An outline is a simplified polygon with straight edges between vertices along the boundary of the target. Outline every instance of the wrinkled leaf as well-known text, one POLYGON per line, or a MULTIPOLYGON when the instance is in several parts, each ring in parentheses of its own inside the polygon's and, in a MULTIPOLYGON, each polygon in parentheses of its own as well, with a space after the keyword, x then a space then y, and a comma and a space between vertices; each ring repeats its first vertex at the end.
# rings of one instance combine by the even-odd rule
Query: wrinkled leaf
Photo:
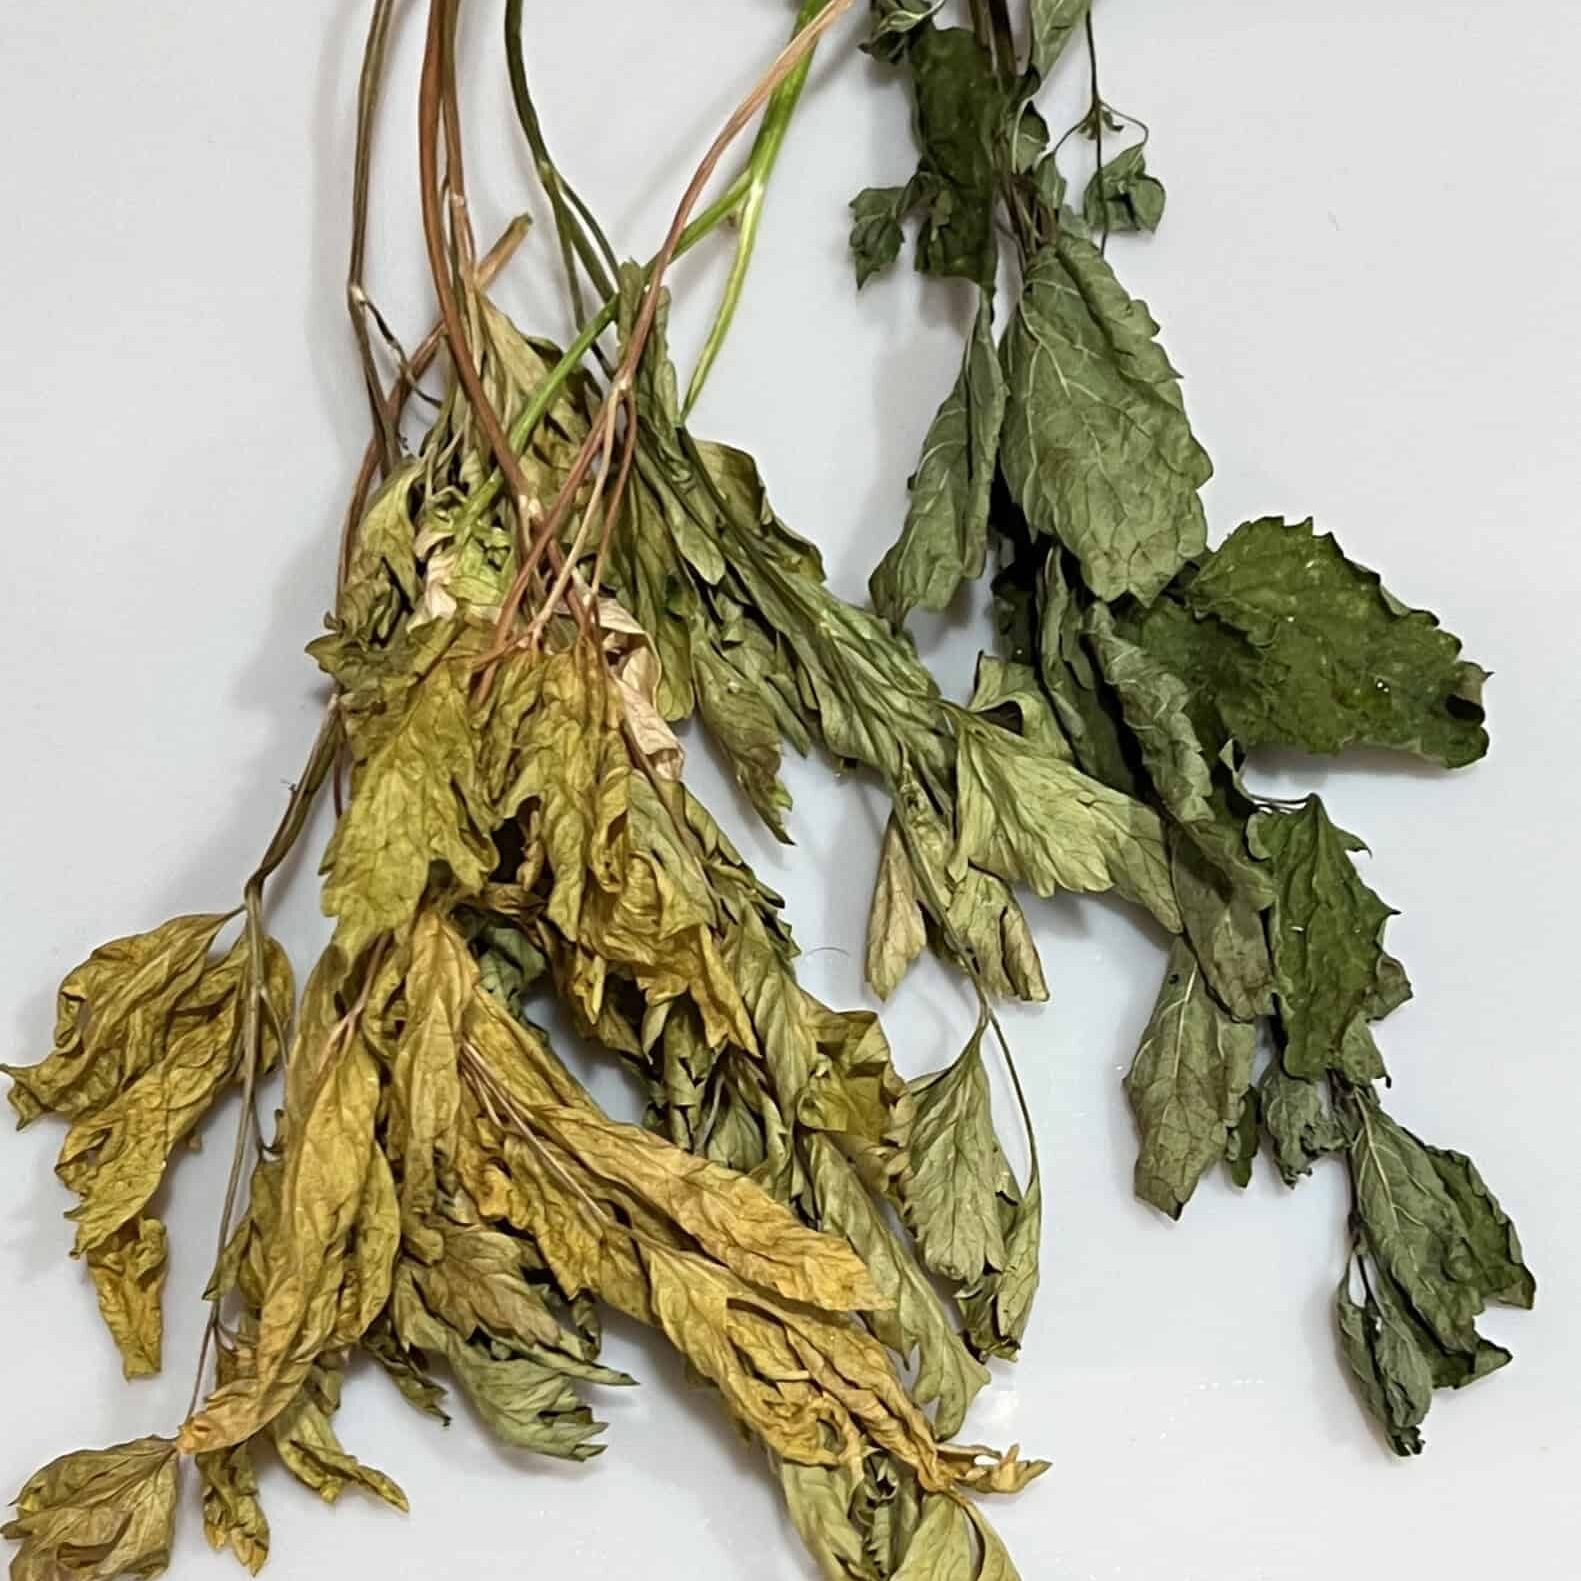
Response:
POLYGON ((149 1436, 101 1450, 79 1451, 59 1457, 31 1476, 15 1498, 16 1516, 0 1529, 0 1534, 21 1546, 11 1565, 12 1581, 109 1581, 122 1576, 151 1577, 167 1568, 174 1529, 179 1463, 173 1441, 149 1436))
POLYGON ((1078 556, 1087 585, 1104 600, 1130 593, 1147 602, 1205 545, 1205 521, 1197 492, 1212 470, 1183 412, 1178 377, 1154 338, 1157 327, 1143 305, 1127 296, 1092 245, 1064 231, 1058 243, 1033 257, 1004 349, 1009 393, 1002 453, 1003 473, 1031 528, 1053 536, 1078 556))
POLYGON ((1234 1021, 1212 996, 1202 969, 1187 941, 1174 941, 1160 991, 1125 1085, 1142 1140, 1134 1176, 1137 1195, 1177 1219, 1204 1174, 1224 1153, 1251 1083, 1256 1027, 1234 1021))
POLYGON ((903 626, 912 608, 944 610, 963 581, 980 576, 985 565, 989 503, 1006 400, 1004 379, 993 336, 991 297, 982 292, 957 379, 927 432, 918 466, 910 481, 911 502, 901 534, 874 572, 869 584, 875 609, 895 626, 903 626))

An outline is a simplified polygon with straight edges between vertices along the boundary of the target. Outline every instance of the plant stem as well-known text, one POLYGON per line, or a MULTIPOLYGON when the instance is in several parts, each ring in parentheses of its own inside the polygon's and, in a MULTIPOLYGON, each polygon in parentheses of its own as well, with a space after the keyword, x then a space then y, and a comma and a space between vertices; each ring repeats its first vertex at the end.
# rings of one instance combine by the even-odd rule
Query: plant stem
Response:
MULTIPOLYGON (((739 234, 731 267, 716 315, 690 381, 682 411, 683 423, 693 409, 733 322, 754 252, 768 184, 811 69, 811 49, 770 97, 748 162, 748 189, 739 217, 739 234)), ((828 0, 803 0, 792 36, 811 24, 828 0)))
POLYGON ((551 157, 528 85, 523 48, 523 0, 506 0, 505 39, 509 75, 517 115, 532 154, 539 180, 551 205, 576 322, 586 320, 580 279, 575 266, 577 258, 602 299, 614 296, 619 263, 608 240, 588 206, 564 178, 551 157))
POLYGON ((399 444, 394 422, 387 412, 381 382, 374 358, 368 322, 370 304, 364 286, 373 134, 394 6, 393 0, 376 0, 365 48, 359 85, 354 176, 352 238, 347 284, 347 300, 360 355, 364 380, 382 467, 387 474, 398 460, 399 444))

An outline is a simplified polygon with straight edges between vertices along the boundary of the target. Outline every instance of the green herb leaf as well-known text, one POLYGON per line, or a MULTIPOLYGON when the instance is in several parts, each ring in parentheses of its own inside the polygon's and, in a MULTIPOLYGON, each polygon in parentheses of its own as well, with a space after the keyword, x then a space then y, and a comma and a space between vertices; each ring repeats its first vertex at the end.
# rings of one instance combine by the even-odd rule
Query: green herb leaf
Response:
POLYGON ((1274 1161, 1286 1185, 1293 1187, 1311 1172, 1314 1163, 1322 1156, 1343 1152, 1349 1145, 1349 1138, 1326 1097, 1324 1082, 1291 1076, 1276 1060, 1264 1075, 1260 1090, 1260 1115, 1272 1146, 1274 1161))
MULTIPOLYGON (((1170 839, 1171 873, 1186 935, 1215 996, 1237 1020, 1250 1021, 1269 1012, 1273 1004, 1273 969, 1262 912, 1244 888, 1231 883, 1206 855, 1191 834, 1202 835, 1200 828, 1189 833, 1173 832, 1170 839)), ((1225 835, 1234 840, 1238 856, 1249 855, 1243 834, 1226 828, 1225 835)), ((1241 861, 1234 862, 1234 870, 1239 872, 1241 861)))
POLYGON ((1177 939, 1172 948, 1159 994, 1125 1084, 1142 1139, 1134 1177, 1137 1196, 1177 1219, 1204 1173, 1224 1155, 1234 1127, 1238 1124, 1251 1080, 1256 1027, 1232 1020, 1210 993, 1204 973, 1188 943, 1177 939))
POLYGON ((1059 891, 1102 892, 1113 889, 1147 907, 1165 928, 1177 932, 1182 922, 1169 878, 1162 828, 1149 808, 1091 779, 1049 751, 966 716, 959 733, 957 838, 950 871, 961 878, 970 863, 1009 881, 1026 881, 1041 896, 1059 891))
POLYGON ((911 503, 900 538, 886 553, 869 582, 875 609, 896 627, 903 625, 912 607, 944 610, 963 581, 981 575, 986 558, 988 511, 1007 393, 992 331, 991 296, 982 292, 957 381, 929 427, 918 466, 910 481, 911 503))
POLYGON ((915 1356, 916 1378, 913 1393, 920 1406, 933 1406, 935 1427, 941 1437, 951 1437, 960 1429, 969 1403, 989 1380, 988 1371, 969 1353, 951 1322, 941 1300, 901 1239, 894 1233, 849 1162, 827 1138, 815 1135, 808 1143, 809 1171, 820 1221, 826 1229, 846 1237, 862 1259, 889 1308, 872 1313, 868 1320, 878 1338, 909 1364, 915 1356))
POLYGON ((1378 1017, 1378 984, 1389 960, 1382 947, 1383 929, 1392 912, 1359 878, 1349 853, 1365 849, 1359 840, 1331 823, 1320 799, 1312 795, 1297 812, 1262 811, 1251 822, 1249 838, 1253 854, 1268 861, 1276 893, 1269 924, 1279 1010, 1285 1038, 1283 1060, 1288 1074, 1313 1081, 1332 1069, 1361 1085, 1382 1078, 1383 1066, 1365 1023, 1378 1017))
POLYGON ((1091 230, 1112 232, 1155 231, 1163 216, 1166 196, 1163 184, 1147 172, 1143 143, 1125 149, 1101 166, 1090 180, 1083 199, 1083 217, 1091 230))
POLYGON ((1375 573, 1346 559, 1331 534, 1315 535, 1310 521, 1292 525, 1275 518, 1246 523, 1215 551, 1186 589, 1186 603, 1207 626, 1200 640, 1216 649, 1216 703, 1229 729, 1246 746, 1280 745, 1327 753, 1358 745, 1400 749, 1453 768, 1476 760, 1488 749, 1481 695, 1486 672, 1460 658, 1460 642, 1425 611, 1409 609, 1388 593, 1375 573), (1239 636, 1213 631, 1213 622, 1239 636))
POLYGON ((1029 70, 1039 84, 1047 79, 1050 72, 1090 9, 1090 0, 1030 0, 1029 9, 1030 40, 1029 47, 1029 70))
POLYGON ((998 253, 994 232, 995 177, 994 140, 1003 112, 1003 95, 991 59, 970 29, 937 29, 929 23, 914 31, 909 53, 915 95, 917 134, 923 152, 919 171, 928 193, 917 245, 917 267, 925 274, 973 279, 987 291, 993 288, 998 253))
POLYGON ((972 1283, 987 1269, 1000 1270, 1006 1265, 1006 1247, 999 1211, 1001 1159, 993 1128, 987 1079, 981 1057, 982 1032, 979 1028, 956 1061, 942 1073, 919 1080, 911 1086, 917 1110, 912 1137, 913 1174, 905 1189, 905 1215, 917 1238, 920 1255, 931 1270, 962 1284, 972 1283))
POLYGON ((1033 257, 1004 349, 1009 393, 1003 444, 1004 475, 1031 528, 1056 537, 1079 558, 1087 585, 1102 599, 1130 593, 1145 602, 1153 598, 1205 544, 1205 524, 1198 490, 1212 471, 1185 418, 1177 375, 1154 338, 1158 329, 1144 305, 1129 298, 1094 246, 1064 231, 1056 244, 1033 257))
POLYGON ((914 205, 917 196, 911 184, 904 187, 867 188, 849 203, 853 219, 849 243, 855 266, 858 288, 892 265, 898 257, 904 240, 902 221, 914 205))
POLYGON ((1416 1345, 1410 1331, 1393 1312, 1386 1310, 1368 1289, 1362 1304, 1351 1295, 1352 1272, 1349 1268, 1336 1294, 1336 1314, 1342 1350, 1356 1378, 1364 1404, 1384 1429, 1395 1452, 1403 1456, 1417 1455, 1423 1447, 1419 1428, 1430 1407, 1434 1384, 1431 1366, 1416 1345))

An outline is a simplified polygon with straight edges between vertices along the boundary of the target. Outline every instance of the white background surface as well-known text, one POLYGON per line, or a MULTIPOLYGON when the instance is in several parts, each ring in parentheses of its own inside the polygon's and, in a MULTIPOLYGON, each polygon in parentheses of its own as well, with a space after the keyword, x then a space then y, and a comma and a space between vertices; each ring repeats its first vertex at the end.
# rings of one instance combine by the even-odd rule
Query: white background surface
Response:
MULTIPOLYGON (((1394 1463, 1360 1418, 1335 1359, 1327 1305, 1342 1262, 1342 1185, 1331 1169, 1290 1195, 1264 1172, 1243 1199, 1215 1180, 1173 1227, 1130 1199, 1131 1136, 1118 1079, 1157 986, 1159 941, 1124 910, 1090 902, 1033 906, 1056 1003, 1013 1018, 1049 1171, 1044 1290, 1020 1368, 998 1374, 968 1432, 1050 1456, 1054 1471, 997 1517, 1027 1581, 1312 1581, 1333 1575, 1575 1576, 1581 1400, 1575 934, 1581 362, 1574 8, 1343 0, 1321 7, 1103 0, 1098 9, 1106 96, 1148 120, 1171 207, 1157 239, 1115 243, 1117 269, 1154 307, 1218 475, 1206 496, 1216 536, 1250 514, 1313 515, 1406 599, 1438 610, 1491 670, 1492 758, 1455 777, 1378 759, 1274 765, 1269 788, 1323 788, 1337 818, 1375 846, 1366 876, 1402 913, 1390 934, 1419 995, 1382 1030, 1400 1117, 1435 1141, 1471 1151, 1520 1223, 1542 1289, 1537 1312, 1489 1319, 1518 1357, 1505 1374, 1434 1406, 1421 1461, 1394 1463)), ((363 444, 365 409, 341 304, 354 85, 366 0, 239 6, 196 0, 6 4, 0 26, 1 500, 4 504, 0 1040, 14 1063, 46 1052, 54 983, 97 942, 184 910, 226 907, 267 836, 315 727, 319 682, 300 652, 326 607, 342 503, 363 444)), ((409 1519, 350 1496, 332 1513, 271 1466, 264 1481, 279 1575, 804 1577, 769 1482, 659 1347, 618 1326, 609 1353, 648 1385, 600 1402, 611 1452, 575 1471, 495 1449, 463 1406, 447 1434, 415 1417, 376 1376, 353 1376, 342 1437, 409 1489, 409 1519)), ((843 251, 848 196, 910 172, 905 96, 854 50, 850 24, 825 49, 781 166, 746 304, 696 426, 757 453, 781 514, 826 547, 837 587, 853 597, 901 518, 905 473, 958 352, 959 295, 901 272, 854 295, 843 251)), ((706 139, 784 35, 784 0, 528 6, 530 55, 551 140, 625 250, 649 254, 706 139)), ((171 1428, 184 1406, 224 1143, 178 1168, 165 1378, 124 1387, 82 1270, 69 1262, 53 1125, 0 1144, 0 1483, 67 1449, 171 1428)), ((698 752, 691 770, 788 897, 815 991, 855 1004, 878 799, 815 762, 791 767, 796 852, 758 842, 698 752)), ((395 57, 375 225, 373 291, 412 341, 427 327, 413 171, 418 7, 409 6, 395 57)), ((505 94, 496 0, 473 0, 465 84, 478 230, 491 235, 530 190, 505 94)), ((959 991, 935 972, 912 979, 886 1019, 900 1063, 915 1072, 949 1057, 970 1020, 959 991)), ((962 615, 926 628, 924 648, 949 686, 964 687, 981 624, 962 615)), ((301 965, 321 935, 310 863, 276 915, 301 965)), ((676 275, 685 348, 718 289, 718 248, 676 275)), ((529 264, 502 293, 534 328, 561 334, 563 309, 529 264)), ((187 1513, 175 1573, 223 1574, 187 1513)))

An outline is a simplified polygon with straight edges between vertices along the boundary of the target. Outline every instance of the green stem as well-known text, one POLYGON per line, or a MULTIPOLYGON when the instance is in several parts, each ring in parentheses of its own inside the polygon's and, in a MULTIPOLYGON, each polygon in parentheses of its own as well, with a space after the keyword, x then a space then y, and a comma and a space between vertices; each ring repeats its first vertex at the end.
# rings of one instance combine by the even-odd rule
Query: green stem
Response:
POLYGON ((523 0, 506 0, 505 37, 509 75, 517 115, 532 154, 539 180, 551 205, 576 321, 585 317, 580 279, 574 266, 578 259, 601 298, 614 295, 618 262, 606 236, 586 203, 564 178, 550 155, 527 79, 522 37, 523 0))
MULTIPOLYGON (((618 308, 618 297, 612 294, 567 349, 508 433, 511 446, 518 454, 524 450, 540 421, 544 418, 571 374, 579 367, 596 341, 614 322, 618 308)), ((685 228, 674 251, 677 257, 694 247, 740 207, 750 188, 750 172, 743 172, 722 196, 685 228)), ((457 535, 464 537, 497 502, 503 487, 503 477, 496 467, 468 501, 457 522, 457 535)), ((644 270, 644 279, 650 277, 656 260, 651 260, 644 270)))
MULTIPOLYGON (((769 98, 747 167, 748 190, 741 210, 737 245, 720 304, 691 379, 682 411, 683 423, 691 413, 728 334, 740 300, 753 255, 770 179, 810 71, 814 50, 809 51, 769 98)), ((824 10, 829 0, 802 0, 792 37, 801 32, 824 10)))

